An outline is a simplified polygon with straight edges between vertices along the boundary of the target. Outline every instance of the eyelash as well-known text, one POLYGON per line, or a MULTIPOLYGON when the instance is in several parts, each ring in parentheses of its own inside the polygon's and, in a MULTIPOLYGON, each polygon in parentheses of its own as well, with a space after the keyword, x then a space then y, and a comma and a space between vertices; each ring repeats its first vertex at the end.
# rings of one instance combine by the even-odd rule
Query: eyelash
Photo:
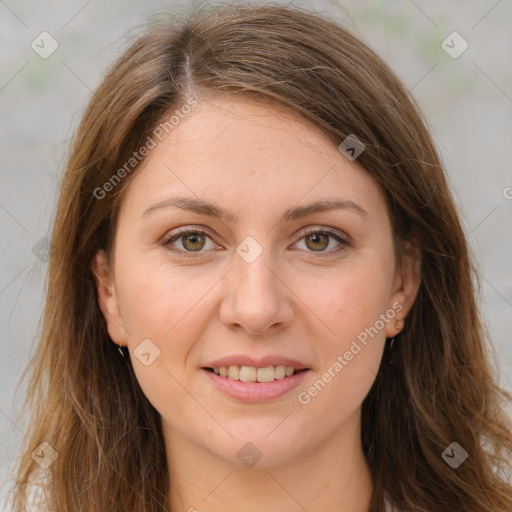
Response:
MULTIPOLYGON (((200 257, 200 253, 205 252, 206 251, 185 251, 171 247, 171 243, 180 239, 185 235, 192 234, 196 234, 205 235, 211 239, 211 237, 207 232, 200 229, 191 229, 187 228, 177 232, 163 242, 162 245, 169 250, 175 253, 179 253, 186 257, 200 257), (198 253, 197 255, 193 253, 198 253)), ((299 241, 312 234, 321 234, 330 236, 340 243, 340 247, 326 252, 320 251, 316 253, 320 257, 326 257, 331 256, 352 246, 351 243, 336 232, 330 230, 310 229, 305 231, 299 241)), ((308 252, 315 253, 315 251, 310 251, 308 252)))

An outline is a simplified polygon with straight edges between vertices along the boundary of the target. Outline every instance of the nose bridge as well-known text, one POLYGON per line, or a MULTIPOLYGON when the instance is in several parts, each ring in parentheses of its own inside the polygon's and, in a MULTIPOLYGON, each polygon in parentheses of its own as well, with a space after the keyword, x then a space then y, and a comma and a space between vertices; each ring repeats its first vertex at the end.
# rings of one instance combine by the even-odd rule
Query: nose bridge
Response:
POLYGON ((235 274, 233 278, 235 282, 235 290, 236 294, 245 300, 254 298, 257 303, 269 305, 276 301, 279 291, 276 282, 275 274, 271 270, 273 264, 272 259, 272 252, 269 246, 265 247, 250 236, 249 239, 244 241, 237 247, 236 251, 238 256, 235 260, 235 274))
POLYGON ((286 289, 276 275, 275 263, 272 259, 272 251, 269 245, 264 246, 252 237, 248 237, 239 244, 236 250, 237 254, 234 260, 234 268, 230 275, 229 300, 224 301, 221 312, 223 321, 228 324, 241 326, 252 333, 261 333, 275 324, 286 324, 290 319, 291 309, 286 298, 286 289))

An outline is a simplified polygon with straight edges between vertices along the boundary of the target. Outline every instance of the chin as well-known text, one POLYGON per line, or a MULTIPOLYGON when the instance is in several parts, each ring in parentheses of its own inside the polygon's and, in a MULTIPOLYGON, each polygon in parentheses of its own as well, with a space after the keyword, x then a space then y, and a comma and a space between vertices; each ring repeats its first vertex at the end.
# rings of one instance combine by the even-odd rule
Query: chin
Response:
POLYGON ((255 427, 253 423, 250 427, 239 424, 236 428, 228 429, 234 438, 224 439, 213 446, 207 447, 220 459, 239 468, 267 469, 280 466, 288 463, 298 456, 299 451, 304 449, 304 435, 292 436, 286 429, 278 433, 279 428, 275 428, 283 418, 273 423, 273 427, 269 429, 266 422, 259 428, 255 427))

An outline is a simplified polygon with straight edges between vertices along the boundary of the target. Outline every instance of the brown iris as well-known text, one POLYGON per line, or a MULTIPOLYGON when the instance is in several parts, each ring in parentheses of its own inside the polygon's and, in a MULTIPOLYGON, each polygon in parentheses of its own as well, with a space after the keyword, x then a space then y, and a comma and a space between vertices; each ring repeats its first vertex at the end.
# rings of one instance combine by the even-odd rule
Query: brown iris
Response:
POLYGON ((183 240, 183 246, 188 250, 197 251, 203 248, 205 242, 204 238, 204 234, 194 232, 182 236, 183 240), (188 240, 192 242, 188 245, 188 240))
POLYGON ((313 233, 311 234, 306 236, 305 241, 306 239, 306 245, 314 250, 320 250, 325 249, 328 245, 329 241, 329 237, 325 234, 319 233, 313 233), (311 247, 309 246, 308 241, 310 240, 314 240, 315 245, 311 247), (321 242, 320 241, 321 237, 323 237, 325 241, 321 242), (319 246, 317 242, 320 242, 319 246))

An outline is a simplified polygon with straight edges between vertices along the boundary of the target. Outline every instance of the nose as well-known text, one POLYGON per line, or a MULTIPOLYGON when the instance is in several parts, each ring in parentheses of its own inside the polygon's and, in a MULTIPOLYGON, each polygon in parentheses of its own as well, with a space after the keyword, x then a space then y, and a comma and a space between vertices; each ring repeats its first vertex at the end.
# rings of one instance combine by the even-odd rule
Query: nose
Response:
POLYGON ((234 260, 234 269, 226 275, 227 283, 225 290, 225 295, 220 308, 220 318, 224 325, 233 330, 244 331, 251 335, 258 335, 273 334, 289 325, 293 317, 293 310, 291 302, 293 294, 285 282, 283 273, 275 270, 271 267, 277 267, 268 255, 266 250, 256 260, 249 263, 237 255, 234 260))

